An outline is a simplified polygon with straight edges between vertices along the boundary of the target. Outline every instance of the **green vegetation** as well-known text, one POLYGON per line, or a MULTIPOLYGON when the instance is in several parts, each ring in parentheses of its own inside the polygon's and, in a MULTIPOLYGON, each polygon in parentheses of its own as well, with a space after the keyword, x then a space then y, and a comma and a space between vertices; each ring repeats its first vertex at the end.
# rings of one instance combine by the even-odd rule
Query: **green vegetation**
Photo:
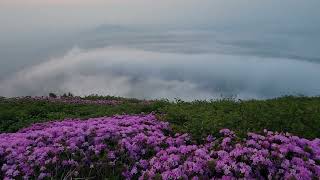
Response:
POLYGON ((310 138, 320 137, 320 97, 315 97, 311 98, 305 97, 295 97, 290 96, 269 100, 253 100, 236 102, 232 100, 224 100, 209 102, 197 101, 189 103, 183 102, 172 103, 161 110, 166 113, 165 119, 174 124, 174 127, 179 131, 184 131, 192 134, 196 137, 203 137, 209 134, 216 135, 219 130, 223 128, 228 128, 234 130, 241 136, 245 136, 247 132, 260 132, 264 129, 275 131, 289 132, 303 137, 310 138))
POLYGON ((54 120, 61 120, 67 118, 87 118, 92 117, 109 116, 117 114, 135 114, 155 112, 161 120, 169 121, 172 124, 175 131, 191 133, 195 139, 199 139, 209 134, 216 134, 221 128, 228 128, 235 131, 241 136, 245 135, 248 132, 259 132, 264 129, 288 132, 307 138, 313 138, 320 137, 320 97, 299 97, 289 96, 268 100, 260 100, 238 101, 228 99, 213 101, 203 101, 185 102, 178 100, 174 102, 170 102, 166 100, 159 100, 148 103, 138 103, 140 100, 109 97, 91 96, 85 98, 90 100, 103 99, 111 100, 114 99, 123 101, 123 104, 112 106, 108 105, 76 104, 56 103, 43 101, 25 100, 9 100, 4 98, 0 98, 0 132, 14 132, 33 123, 54 120))

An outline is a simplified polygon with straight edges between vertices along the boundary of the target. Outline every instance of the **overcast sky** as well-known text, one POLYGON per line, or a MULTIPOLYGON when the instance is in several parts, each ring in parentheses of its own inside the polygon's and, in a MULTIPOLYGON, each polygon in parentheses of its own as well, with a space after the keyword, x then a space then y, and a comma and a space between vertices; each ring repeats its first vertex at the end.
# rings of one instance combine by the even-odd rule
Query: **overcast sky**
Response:
POLYGON ((287 26, 319 26, 319 10, 320 2, 316 0, 300 1, 302 0, 263 0, 259 1, 245 0, 165 0, 158 1, 154 0, 55 0, 0 0, 0 21, 3 29, 12 31, 13 30, 21 32, 19 28, 23 27, 25 31, 40 28, 56 30, 65 29, 74 29, 80 27, 90 27, 102 24, 144 24, 181 26, 186 25, 192 26, 205 25, 224 25, 226 26, 235 25, 260 27, 257 24, 266 26, 270 25, 286 27, 287 26))
POLYGON ((320 0, 264 0, 260 1, 244 0, 89 0, 0 0, 0 96, 43 95, 49 92, 58 92, 71 91, 79 96, 95 93, 144 98, 170 98, 179 97, 184 99, 205 98, 215 98, 221 95, 237 95, 241 98, 268 98, 288 94, 320 95, 320 74, 318 70, 320 61, 320 19, 320 0), (137 54, 142 57, 133 56, 137 54))

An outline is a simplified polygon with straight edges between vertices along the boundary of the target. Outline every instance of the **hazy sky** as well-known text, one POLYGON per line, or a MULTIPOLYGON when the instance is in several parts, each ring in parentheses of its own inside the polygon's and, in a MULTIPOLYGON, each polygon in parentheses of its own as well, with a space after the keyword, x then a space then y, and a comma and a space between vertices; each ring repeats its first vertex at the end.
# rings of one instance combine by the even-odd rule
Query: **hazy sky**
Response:
POLYGON ((70 91, 79 95, 95 93, 144 98, 169 98, 180 97, 184 99, 203 98, 214 98, 222 95, 237 95, 242 98, 268 98, 286 94, 320 95, 320 51, 320 19, 320 0, 263 0, 259 1, 245 0, 78 0, 0 0, 0 96, 43 95, 51 91, 58 92, 70 91))
POLYGON ((320 2, 316 0, 300 1, 302 0, 264 0, 260 1, 244 0, 165 0, 158 1, 154 0, 55 0, 0 0, 0 21, 2 26, 7 29, 23 27, 27 29, 46 28, 51 28, 58 29, 96 26, 100 24, 138 24, 171 25, 178 26, 187 25, 191 26, 204 25, 238 25, 256 27, 257 24, 272 25, 285 26, 319 26, 319 10, 320 2))

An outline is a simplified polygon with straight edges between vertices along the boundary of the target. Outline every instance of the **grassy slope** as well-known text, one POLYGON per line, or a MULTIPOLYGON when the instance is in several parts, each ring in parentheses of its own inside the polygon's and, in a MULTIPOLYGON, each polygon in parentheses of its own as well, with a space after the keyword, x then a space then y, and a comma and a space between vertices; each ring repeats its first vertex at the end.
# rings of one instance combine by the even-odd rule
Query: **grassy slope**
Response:
POLYGON ((208 102, 203 101, 185 102, 179 101, 175 102, 161 101, 156 101, 150 105, 142 104, 135 104, 136 100, 129 100, 125 103, 117 106, 87 105, 77 105, 57 103, 52 103, 26 100, 12 101, 8 101, 0 100, 0 132, 14 132, 21 128, 36 122, 42 122, 50 120, 69 118, 83 118, 104 116, 108 116, 116 114, 134 114, 156 112, 160 118, 171 123, 176 131, 191 133, 194 137, 199 139, 209 134, 216 134, 220 128, 229 128, 236 131, 241 135, 245 135, 249 131, 259 132, 266 128, 270 130, 290 132, 297 135, 308 138, 313 138, 320 137, 320 97, 295 97, 290 96, 269 100, 254 100, 238 102, 231 100, 224 100, 208 102))

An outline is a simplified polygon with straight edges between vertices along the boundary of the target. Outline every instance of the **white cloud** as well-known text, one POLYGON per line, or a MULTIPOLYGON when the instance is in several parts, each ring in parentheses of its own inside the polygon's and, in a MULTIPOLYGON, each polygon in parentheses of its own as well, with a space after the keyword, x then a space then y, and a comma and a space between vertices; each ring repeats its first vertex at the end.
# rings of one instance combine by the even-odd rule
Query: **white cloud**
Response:
POLYGON ((111 95, 142 98, 181 98, 186 100, 218 98, 222 95, 236 95, 240 98, 264 98, 296 93, 308 95, 318 95, 320 88, 320 80, 316 77, 320 77, 320 64, 287 59, 261 58, 257 57, 210 54, 195 54, 191 55, 185 54, 153 52, 118 47, 120 48, 103 48, 88 50, 74 49, 61 58, 56 58, 23 70, 0 82, 0 95, 5 96, 34 95, 45 95, 50 92, 71 92, 77 95, 88 95, 94 93, 105 95, 111 95))

